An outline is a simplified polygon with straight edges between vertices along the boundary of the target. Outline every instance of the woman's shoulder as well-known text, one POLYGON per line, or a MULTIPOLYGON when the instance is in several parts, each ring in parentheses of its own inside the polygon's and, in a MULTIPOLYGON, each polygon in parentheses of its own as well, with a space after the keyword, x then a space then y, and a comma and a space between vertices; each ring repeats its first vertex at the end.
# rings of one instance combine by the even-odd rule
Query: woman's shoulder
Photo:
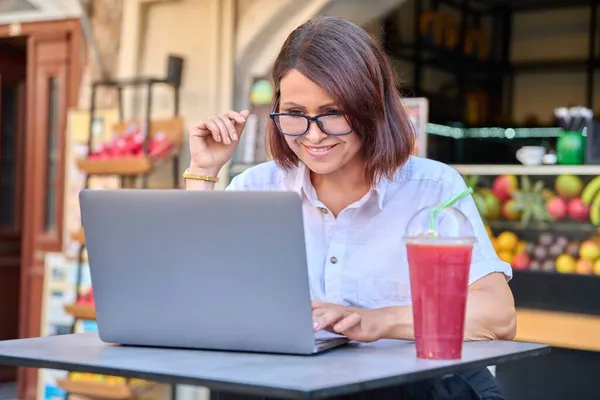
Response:
POLYGON ((412 156, 403 168, 398 173, 395 178, 396 181, 402 181, 406 180, 417 181, 434 181, 449 185, 454 185, 458 182, 462 183, 464 181, 462 177, 455 168, 441 162, 430 159, 412 156))
POLYGON ((291 171, 287 171, 278 166, 274 161, 269 161, 249 167, 232 179, 228 189, 245 190, 265 190, 282 189, 285 184, 291 177, 294 173, 295 169, 291 171))

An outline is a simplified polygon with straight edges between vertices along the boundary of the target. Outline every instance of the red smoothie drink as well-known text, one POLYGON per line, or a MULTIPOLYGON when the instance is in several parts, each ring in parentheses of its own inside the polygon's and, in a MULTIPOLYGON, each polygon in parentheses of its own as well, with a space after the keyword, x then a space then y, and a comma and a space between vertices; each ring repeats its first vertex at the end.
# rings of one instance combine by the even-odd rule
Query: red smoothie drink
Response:
POLYGON ((460 359, 462 355, 462 345, 464 338, 464 323, 469 274, 472 250, 472 242, 446 244, 435 241, 423 241, 406 242, 410 274, 411 289, 414 323, 414 332, 418 358, 441 359, 460 359))

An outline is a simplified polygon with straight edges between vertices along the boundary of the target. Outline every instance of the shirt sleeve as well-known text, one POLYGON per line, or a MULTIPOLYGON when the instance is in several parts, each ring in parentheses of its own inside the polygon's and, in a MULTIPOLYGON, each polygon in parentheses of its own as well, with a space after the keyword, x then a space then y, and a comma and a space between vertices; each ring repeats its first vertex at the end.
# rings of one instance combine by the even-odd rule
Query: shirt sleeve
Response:
POLYGON ((237 176, 233 177, 225 189, 227 191, 238 191, 243 190, 244 185, 243 185, 241 176, 239 175, 235 175, 237 176))
POLYGON ((233 177, 225 189, 227 191, 259 191, 278 190, 286 177, 284 171, 280 170, 273 161, 268 161, 248 168, 233 177))
POLYGON ((225 189, 227 191, 243 191, 256 190, 259 185, 255 182, 262 179, 263 172, 259 166, 254 166, 246 169, 233 177, 225 189))
MULTIPOLYGON (((492 244, 472 196, 469 195, 455 204, 455 207, 461 211, 469 220, 473 228, 477 241, 473 249, 472 260, 470 270, 469 285, 481 278, 489 274, 496 272, 502 272, 509 281, 512 277, 512 267, 504 261, 500 260, 492 244)), ((451 190, 445 195, 449 198, 467 189, 466 183, 463 178, 456 170, 452 169, 450 186, 451 190)))

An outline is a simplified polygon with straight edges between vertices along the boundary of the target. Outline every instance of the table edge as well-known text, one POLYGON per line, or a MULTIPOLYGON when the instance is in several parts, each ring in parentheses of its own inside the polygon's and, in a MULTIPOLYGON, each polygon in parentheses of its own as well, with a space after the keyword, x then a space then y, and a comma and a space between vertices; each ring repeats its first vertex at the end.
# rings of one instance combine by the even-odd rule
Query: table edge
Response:
POLYGON ((0 365, 34 368, 38 368, 110 375, 141 379, 169 384, 179 384, 205 387, 212 391, 216 391, 292 399, 320 399, 386 387, 400 385, 420 380, 429 379, 455 372, 515 361, 525 358, 545 355, 551 353, 551 345, 532 343, 538 346, 534 348, 510 355, 501 355, 482 360, 474 361, 462 366, 445 365, 425 371, 410 373, 399 376, 382 377, 378 379, 312 389, 290 388, 281 388, 243 383, 225 382, 221 380, 201 379, 139 371, 131 371, 110 367, 78 364, 73 362, 57 361, 27 357, 0 355, 0 365), (419 375, 419 379, 413 379, 415 375, 419 375))
POLYGON ((308 394, 307 398, 314 399, 320 399, 328 397, 354 393, 364 391, 399 385, 442 376, 451 373, 486 367, 497 364, 503 364, 508 362, 517 361, 521 359, 546 355, 551 352, 551 346, 546 344, 530 343, 540 346, 519 353, 508 355, 500 355, 483 360, 473 361, 466 365, 457 366, 453 365, 447 365, 421 372, 408 373, 401 376, 384 377, 379 379, 322 388, 301 392, 308 394), (411 379, 416 375, 418 375, 418 379, 411 379))

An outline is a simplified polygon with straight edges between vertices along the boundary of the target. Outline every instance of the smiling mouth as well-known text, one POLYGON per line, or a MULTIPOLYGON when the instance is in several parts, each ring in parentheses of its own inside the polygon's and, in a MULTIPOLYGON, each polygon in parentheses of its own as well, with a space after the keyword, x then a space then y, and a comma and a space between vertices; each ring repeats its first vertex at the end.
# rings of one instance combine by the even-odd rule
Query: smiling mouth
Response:
POLYGON ((328 155, 335 146, 337 146, 337 143, 329 146, 312 146, 303 144, 304 147, 307 154, 314 159, 327 157, 328 155))
POLYGON ((309 152, 314 153, 325 153, 327 152, 337 145, 338 144, 333 144, 335 145, 325 146, 317 146, 319 147, 313 146, 303 145, 309 152))

